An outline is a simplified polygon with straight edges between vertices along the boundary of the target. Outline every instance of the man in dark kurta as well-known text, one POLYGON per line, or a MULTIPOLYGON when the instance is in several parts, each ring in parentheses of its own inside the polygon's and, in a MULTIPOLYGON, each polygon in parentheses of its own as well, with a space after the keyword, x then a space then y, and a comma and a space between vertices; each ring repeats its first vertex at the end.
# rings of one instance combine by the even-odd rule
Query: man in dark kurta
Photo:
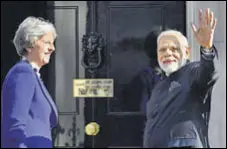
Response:
POLYGON ((159 36, 157 41, 158 45, 157 51, 158 55, 158 61, 160 66, 167 76, 156 85, 152 92, 151 97, 147 104, 147 120, 144 135, 144 142, 143 147, 147 148, 180 147, 193 147, 198 148, 209 147, 208 138, 208 124, 210 108, 210 101, 211 89, 215 82, 214 73, 215 75, 214 59, 217 52, 213 44, 213 38, 216 21, 213 16, 213 12, 207 9, 204 15, 200 10, 200 22, 198 30, 193 24, 192 27, 196 40, 200 46, 201 58, 200 62, 194 62, 188 63, 189 55, 189 48, 187 40, 180 32, 173 30, 164 31, 159 36))

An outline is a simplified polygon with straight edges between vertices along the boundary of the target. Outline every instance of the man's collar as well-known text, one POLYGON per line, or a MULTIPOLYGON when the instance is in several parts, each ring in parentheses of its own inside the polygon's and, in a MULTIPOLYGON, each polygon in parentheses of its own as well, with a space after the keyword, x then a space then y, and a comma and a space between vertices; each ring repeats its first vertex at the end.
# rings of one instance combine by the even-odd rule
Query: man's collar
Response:
POLYGON ((174 75, 172 74, 175 74, 184 67, 191 62, 190 61, 189 59, 186 59, 184 64, 177 70, 169 74, 168 74, 162 70, 165 77, 169 77, 174 75))
POLYGON ((166 73, 164 73, 164 78, 166 78, 166 77, 171 79, 174 78, 178 78, 179 76, 180 75, 181 75, 182 70, 186 68, 189 63, 190 65, 190 60, 186 60, 186 63, 182 66, 176 71, 171 73, 169 76, 166 76, 166 73))

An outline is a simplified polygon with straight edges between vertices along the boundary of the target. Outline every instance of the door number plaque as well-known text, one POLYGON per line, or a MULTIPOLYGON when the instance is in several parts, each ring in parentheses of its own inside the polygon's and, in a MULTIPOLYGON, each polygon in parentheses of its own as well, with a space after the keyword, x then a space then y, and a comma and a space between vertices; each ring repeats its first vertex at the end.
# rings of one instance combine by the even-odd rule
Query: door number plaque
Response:
POLYGON ((114 84, 113 79, 74 79, 73 82, 73 96, 76 97, 94 98, 107 97, 113 97, 113 90, 114 84))

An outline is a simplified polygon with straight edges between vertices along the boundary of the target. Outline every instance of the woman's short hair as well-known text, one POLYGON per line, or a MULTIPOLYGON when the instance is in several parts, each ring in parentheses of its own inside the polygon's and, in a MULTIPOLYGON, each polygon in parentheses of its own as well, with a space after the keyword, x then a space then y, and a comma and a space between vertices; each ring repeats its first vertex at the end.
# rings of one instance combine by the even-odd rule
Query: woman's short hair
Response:
POLYGON ((26 54, 27 52, 26 48, 30 48, 34 47, 34 45, 35 41, 39 39, 47 33, 51 31, 56 39, 57 35, 56 30, 54 26, 54 25, 47 20, 45 20, 42 18, 38 17, 38 18, 30 16, 31 17, 27 17, 19 26, 15 34, 13 41, 15 47, 19 56, 22 56, 26 54))

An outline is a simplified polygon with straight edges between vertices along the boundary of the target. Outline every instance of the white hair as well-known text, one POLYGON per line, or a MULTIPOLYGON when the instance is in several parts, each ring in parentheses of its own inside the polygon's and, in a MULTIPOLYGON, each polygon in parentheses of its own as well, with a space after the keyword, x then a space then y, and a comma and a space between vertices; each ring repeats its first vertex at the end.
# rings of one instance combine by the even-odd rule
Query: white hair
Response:
MULTIPOLYGON (((189 46, 187 39, 181 32, 174 30, 167 30, 162 32, 161 32, 157 39, 157 44, 158 44, 161 38, 165 36, 172 36, 176 37, 180 44, 181 48, 181 49, 185 49, 185 47, 188 48, 189 46)), ((180 63, 174 63, 170 65, 172 66, 166 65, 165 65, 161 62, 158 60, 159 65, 161 68, 166 74, 168 76, 173 72, 177 71, 178 69, 186 64, 187 60, 186 54, 186 50, 184 51, 182 51, 182 57, 179 62, 180 63)))
POLYGON ((54 40, 57 36, 56 30, 53 24, 48 21, 43 19, 44 18, 38 18, 30 16, 31 17, 27 17, 19 26, 15 34, 13 41, 14 45, 19 56, 22 56, 26 54, 27 52, 26 48, 30 48, 34 47, 34 45, 35 41, 39 39, 47 33, 52 31, 54 38, 54 40))
POLYGON ((182 46, 190 47, 189 46, 188 41, 186 37, 180 32, 175 30, 167 30, 162 32, 161 32, 157 39, 157 43, 159 43, 160 39, 165 36, 173 36, 177 38, 180 42, 182 46))

